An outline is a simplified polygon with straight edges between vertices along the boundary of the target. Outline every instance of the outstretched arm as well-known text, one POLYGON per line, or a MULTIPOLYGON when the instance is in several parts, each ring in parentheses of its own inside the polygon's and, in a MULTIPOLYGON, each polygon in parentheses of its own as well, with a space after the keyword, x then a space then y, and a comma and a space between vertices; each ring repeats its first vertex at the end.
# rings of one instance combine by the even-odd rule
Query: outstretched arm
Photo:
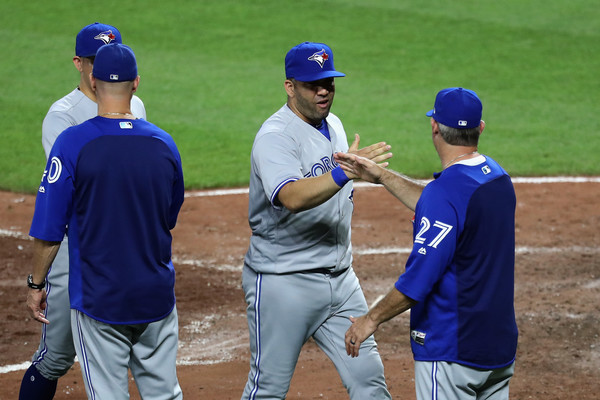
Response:
POLYGON ((417 302, 406 296, 394 287, 390 291, 383 299, 372 307, 367 314, 356 318, 350 317, 352 324, 345 334, 345 342, 347 354, 352 357, 358 356, 361 343, 374 333, 380 324, 387 321, 412 307, 417 302))
POLYGON ((421 183, 395 171, 386 169, 369 159, 349 153, 337 153, 333 156, 335 160, 349 176, 355 176, 366 181, 377 184, 381 184, 393 195, 397 198, 410 209, 414 211, 418 200, 425 186, 421 183))
MULTIPOLYGON (((343 185, 341 186, 333 179, 332 172, 315 177, 305 178, 286 184, 280 191, 278 195, 278 201, 289 210, 293 212, 299 212, 313 208, 327 201, 339 191, 343 185)), ((389 164, 385 160, 389 159, 393 155, 388 151, 392 148, 384 142, 376 143, 361 149, 358 148, 360 141, 359 135, 355 133, 355 139, 349 149, 349 153, 360 155, 366 159, 371 161, 383 168, 389 164)), ((344 171, 348 179, 352 180, 358 178, 358 176, 344 171)))

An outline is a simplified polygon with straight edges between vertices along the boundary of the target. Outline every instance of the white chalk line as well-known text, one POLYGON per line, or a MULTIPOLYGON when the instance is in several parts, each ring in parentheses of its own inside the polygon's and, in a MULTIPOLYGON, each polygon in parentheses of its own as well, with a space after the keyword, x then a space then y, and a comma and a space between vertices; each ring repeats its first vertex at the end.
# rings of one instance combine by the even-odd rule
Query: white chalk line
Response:
MULTIPOLYGON (((558 176, 556 177, 513 177, 511 182, 516 183, 540 184, 547 183, 600 183, 600 177, 558 176)), ((208 190, 190 191, 185 193, 185 197, 204 197, 232 195, 248 194, 249 190, 246 186, 245 188, 222 189, 212 190, 208 190)), ((381 186, 365 182, 354 182, 354 187, 376 187, 381 186)), ((429 180, 415 180, 418 182, 425 184, 431 181, 429 180)))
MULTIPOLYGON (((526 254, 546 254, 565 253, 596 254, 600 253, 600 248, 596 247, 575 246, 559 247, 541 247, 519 246, 515 248, 515 254, 519 255, 526 254)), ((412 248, 408 247, 382 247, 380 248, 354 248, 353 253, 357 255, 375 255, 398 254, 411 254, 412 248)))
POLYGON ((15 238, 23 240, 33 240, 33 238, 27 234, 20 232, 12 230, 0 229, 0 237, 5 237, 3 238, 10 237, 15 238))

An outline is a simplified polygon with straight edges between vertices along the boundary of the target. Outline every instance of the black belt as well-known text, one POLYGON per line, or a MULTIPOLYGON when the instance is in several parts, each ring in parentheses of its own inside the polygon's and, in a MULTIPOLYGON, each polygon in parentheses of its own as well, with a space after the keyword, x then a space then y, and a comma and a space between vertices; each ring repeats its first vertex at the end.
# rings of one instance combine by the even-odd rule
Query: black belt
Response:
POLYGON ((336 277, 341 275, 346 272, 348 268, 341 270, 334 271, 333 269, 327 268, 316 268, 318 269, 313 269, 305 271, 301 271, 301 273, 318 273, 322 274, 331 275, 332 277, 336 277))

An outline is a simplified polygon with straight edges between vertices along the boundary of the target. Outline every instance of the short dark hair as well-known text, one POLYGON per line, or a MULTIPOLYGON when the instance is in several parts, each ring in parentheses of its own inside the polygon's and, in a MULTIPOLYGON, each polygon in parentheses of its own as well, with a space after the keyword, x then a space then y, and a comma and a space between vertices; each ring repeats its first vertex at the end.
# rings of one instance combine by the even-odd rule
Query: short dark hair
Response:
POLYGON ((81 56, 79 57, 81 60, 86 59, 93 65, 95 60, 95 55, 91 55, 93 56, 87 56, 83 57, 81 56))
POLYGON ((446 126, 436 121, 438 124, 440 133, 445 142, 451 145, 460 146, 477 146, 480 134, 480 126, 474 127, 475 128, 460 129, 446 126))

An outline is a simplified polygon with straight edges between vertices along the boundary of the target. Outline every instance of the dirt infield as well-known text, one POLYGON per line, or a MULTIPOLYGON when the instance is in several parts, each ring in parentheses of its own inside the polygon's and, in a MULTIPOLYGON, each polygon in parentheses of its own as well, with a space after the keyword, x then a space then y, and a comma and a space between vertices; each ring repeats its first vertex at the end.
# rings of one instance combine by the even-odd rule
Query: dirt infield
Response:
MULTIPOLYGON (((600 183, 573 183, 515 184, 517 199, 516 313, 520 333, 515 376, 511 384, 511 399, 597 399, 600 387, 600 183)), ((247 222, 247 193, 216 196, 202 191, 186 198, 174 235, 174 258, 177 274, 176 290, 180 322, 179 377, 186 399, 239 399, 248 373, 248 338, 241 279, 241 265, 250 234, 247 222)), ((30 271, 32 243, 27 237, 34 204, 34 196, 0 192, 0 400, 16 399, 23 371, 39 340, 40 325, 29 319, 25 306, 25 278, 30 271)), ((370 304, 389 289, 403 268, 411 242, 411 213, 381 187, 360 187, 356 189, 353 227, 354 265, 370 304)), ((408 336, 408 315, 402 315, 383 325, 375 334, 384 362, 388 385, 394 399, 414 399, 413 365, 408 336)), ((304 348, 288 395, 288 399, 346 399, 347 395, 332 364, 310 341, 304 348)), ((59 383, 56 400, 86 398, 79 368, 76 364, 59 383)), ((132 399, 138 397, 132 381, 132 399)))

